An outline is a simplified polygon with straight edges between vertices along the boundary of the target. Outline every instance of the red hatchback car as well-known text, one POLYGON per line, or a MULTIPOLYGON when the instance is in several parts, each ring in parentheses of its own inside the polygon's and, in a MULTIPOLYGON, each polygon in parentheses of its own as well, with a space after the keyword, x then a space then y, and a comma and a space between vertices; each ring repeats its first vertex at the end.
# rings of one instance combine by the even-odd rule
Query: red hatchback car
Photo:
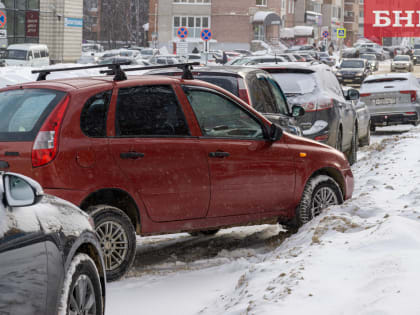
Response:
POLYGON ((351 197, 353 189, 353 176, 346 158, 342 153, 328 146, 284 132, 235 96, 216 86, 200 81, 161 76, 131 76, 127 78, 123 75, 40 81, 0 89, 0 169, 22 173, 40 182, 48 193, 70 201, 92 215, 103 248, 108 280, 118 279, 128 270, 134 259, 136 246, 135 234, 144 235, 181 232, 215 233, 219 228, 276 218, 283 224, 297 227, 308 221, 328 205, 338 204, 351 197))

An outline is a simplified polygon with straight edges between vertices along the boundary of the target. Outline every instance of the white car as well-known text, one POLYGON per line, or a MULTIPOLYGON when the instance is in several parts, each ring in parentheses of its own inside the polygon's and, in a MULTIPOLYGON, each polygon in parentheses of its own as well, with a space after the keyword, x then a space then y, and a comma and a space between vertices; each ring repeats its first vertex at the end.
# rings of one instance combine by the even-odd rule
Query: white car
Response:
POLYGON ((412 72, 413 70, 413 64, 411 60, 410 56, 406 55, 396 55, 392 61, 391 66, 391 72, 401 71, 405 71, 412 72))

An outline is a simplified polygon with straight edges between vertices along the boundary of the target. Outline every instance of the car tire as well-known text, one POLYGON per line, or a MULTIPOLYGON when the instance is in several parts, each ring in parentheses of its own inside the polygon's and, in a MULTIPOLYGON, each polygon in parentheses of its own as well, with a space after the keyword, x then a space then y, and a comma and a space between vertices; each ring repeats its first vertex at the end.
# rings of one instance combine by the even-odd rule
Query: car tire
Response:
POLYGON ((318 175, 310 179, 305 186, 300 203, 296 209, 295 217, 288 222, 283 224, 288 230, 295 230, 304 224, 308 222, 321 213, 326 207, 343 203, 343 196, 340 188, 336 181, 327 175, 318 175), (326 198, 327 202, 322 203, 326 198))
POLYGON ((367 135, 363 138, 360 140, 359 144, 361 147, 364 146, 369 146, 370 144, 371 128, 371 124, 369 121, 369 124, 367 128, 367 135))
POLYGON ((102 292, 102 288, 98 271, 94 262, 87 254, 79 253, 74 257, 67 270, 63 284, 58 312, 59 315, 77 314, 82 313, 100 315, 104 314, 104 304, 102 292), (80 293, 84 291, 84 295, 80 293))
POLYGON ((220 229, 209 229, 211 230, 206 230, 190 232, 188 233, 192 236, 210 236, 214 235, 219 232, 220 229))
POLYGON ((337 134, 335 148, 341 152, 342 152, 342 132, 340 127, 338 128, 338 132, 337 134))
POLYGON ((357 162, 357 152, 359 144, 358 143, 358 131, 356 126, 355 125, 351 142, 351 146, 348 152, 347 157, 350 165, 352 165, 357 162))
POLYGON ((100 241, 103 253, 106 272, 107 281, 114 281, 122 277, 130 268, 134 261, 136 249, 136 235, 134 227, 129 217, 121 210, 115 207, 104 205, 100 205, 89 208, 88 211, 94 220, 96 233, 100 241))

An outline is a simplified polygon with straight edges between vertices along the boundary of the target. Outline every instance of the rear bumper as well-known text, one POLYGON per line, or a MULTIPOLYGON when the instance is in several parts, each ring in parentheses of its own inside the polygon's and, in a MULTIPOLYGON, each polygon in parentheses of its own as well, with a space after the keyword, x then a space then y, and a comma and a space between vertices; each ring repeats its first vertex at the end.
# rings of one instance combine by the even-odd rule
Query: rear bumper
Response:
POLYGON ((385 126, 389 125, 406 124, 413 124, 417 122, 419 118, 417 113, 411 114, 399 113, 395 113, 397 114, 375 114, 371 115, 371 125, 376 126, 385 126))

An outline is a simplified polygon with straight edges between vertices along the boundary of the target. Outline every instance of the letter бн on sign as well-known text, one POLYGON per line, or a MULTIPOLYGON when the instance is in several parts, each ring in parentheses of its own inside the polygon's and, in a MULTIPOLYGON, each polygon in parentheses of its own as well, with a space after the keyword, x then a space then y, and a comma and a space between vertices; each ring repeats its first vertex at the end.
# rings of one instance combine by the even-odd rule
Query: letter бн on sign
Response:
POLYGON ((26 28, 26 37, 39 37, 39 12, 35 11, 27 11, 26 14, 26 21, 25 26, 26 24, 25 30, 26 28))
POLYGON ((369 39, 382 45, 382 37, 420 37, 420 0, 364 0, 364 36, 369 39))

